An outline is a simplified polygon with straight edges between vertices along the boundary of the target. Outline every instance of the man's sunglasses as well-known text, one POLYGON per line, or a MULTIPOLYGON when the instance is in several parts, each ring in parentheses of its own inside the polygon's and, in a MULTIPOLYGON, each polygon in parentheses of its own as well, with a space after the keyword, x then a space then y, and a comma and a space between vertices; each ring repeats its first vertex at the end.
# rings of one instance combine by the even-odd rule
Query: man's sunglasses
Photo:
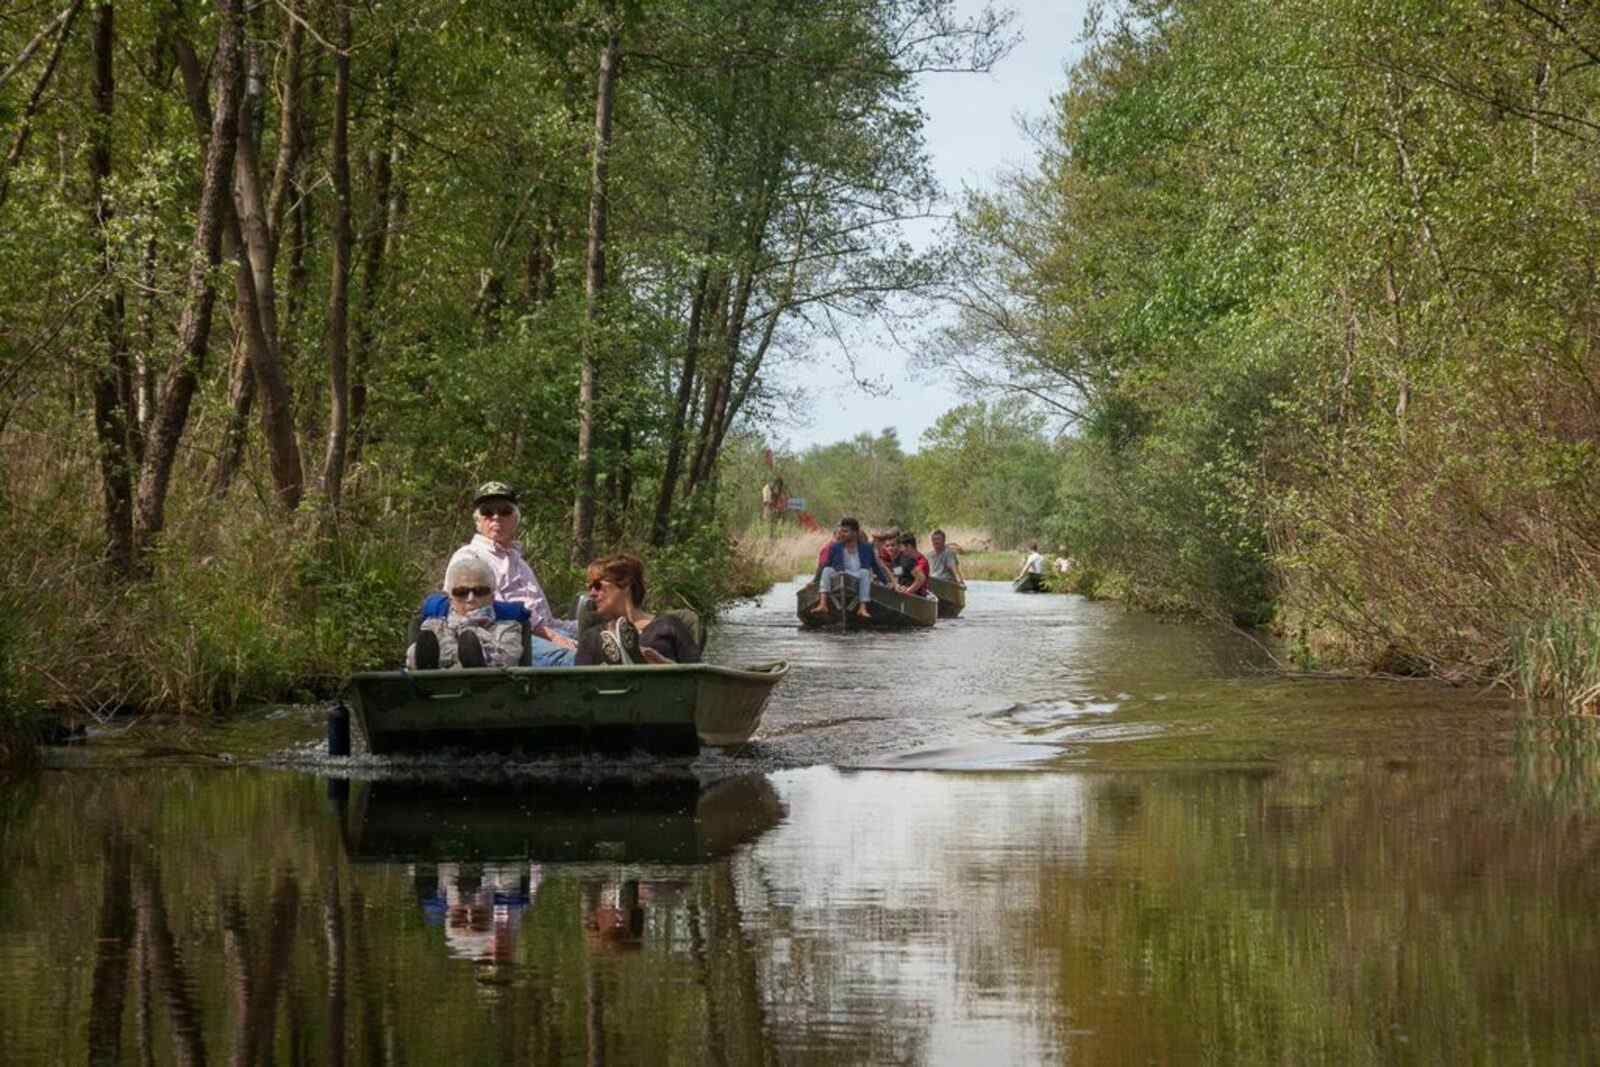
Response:
POLYGON ((491 586, 472 586, 470 587, 455 587, 450 590, 451 597, 457 599, 466 599, 470 597, 484 597, 490 595, 493 590, 491 586))
POLYGON ((504 518, 515 514, 515 507, 509 504, 486 504, 479 507, 479 514, 486 518, 497 517, 504 518))

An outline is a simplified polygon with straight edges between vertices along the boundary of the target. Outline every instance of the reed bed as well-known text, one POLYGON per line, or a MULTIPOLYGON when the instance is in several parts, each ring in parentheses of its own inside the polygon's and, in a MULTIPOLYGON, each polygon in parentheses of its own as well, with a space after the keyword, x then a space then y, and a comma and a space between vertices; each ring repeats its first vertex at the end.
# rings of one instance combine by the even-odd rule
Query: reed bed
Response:
POLYGON ((1526 627, 1513 642, 1512 661, 1521 692, 1531 700, 1553 702, 1573 714, 1589 715, 1600 714, 1600 608, 1573 608, 1526 627))

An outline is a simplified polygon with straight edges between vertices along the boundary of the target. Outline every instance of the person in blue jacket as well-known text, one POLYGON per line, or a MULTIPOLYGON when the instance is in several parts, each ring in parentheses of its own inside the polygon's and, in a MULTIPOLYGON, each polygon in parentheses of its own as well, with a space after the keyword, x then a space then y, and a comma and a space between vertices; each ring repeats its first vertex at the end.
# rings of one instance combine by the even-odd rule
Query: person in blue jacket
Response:
POLYGON ((860 524, 855 518, 846 516, 840 520, 834 541, 823 558, 819 560, 819 568, 816 578, 820 594, 818 602, 811 610, 814 614, 829 614, 833 610, 827 594, 836 575, 843 575, 846 581, 858 582, 858 602, 855 615, 864 619, 869 617, 867 606, 871 599, 870 586, 875 576, 884 584, 892 584, 892 579, 871 545, 862 535, 860 524))

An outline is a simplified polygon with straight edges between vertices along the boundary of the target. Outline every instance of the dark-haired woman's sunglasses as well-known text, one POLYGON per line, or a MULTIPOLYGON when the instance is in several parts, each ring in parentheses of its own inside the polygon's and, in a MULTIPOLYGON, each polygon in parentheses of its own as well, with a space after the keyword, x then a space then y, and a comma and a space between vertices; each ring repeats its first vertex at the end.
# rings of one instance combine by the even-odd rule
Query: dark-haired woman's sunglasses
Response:
POLYGON ((604 578, 598 578, 588 582, 588 589, 591 591, 599 591, 608 580, 604 578))
POLYGON ((479 514, 486 518, 497 517, 504 518, 514 514, 515 508, 509 504, 486 504, 479 507, 479 514))
POLYGON ((493 591, 491 586, 472 586, 470 587, 455 587, 450 590, 450 595, 456 599, 466 599, 470 597, 486 597, 493 591))

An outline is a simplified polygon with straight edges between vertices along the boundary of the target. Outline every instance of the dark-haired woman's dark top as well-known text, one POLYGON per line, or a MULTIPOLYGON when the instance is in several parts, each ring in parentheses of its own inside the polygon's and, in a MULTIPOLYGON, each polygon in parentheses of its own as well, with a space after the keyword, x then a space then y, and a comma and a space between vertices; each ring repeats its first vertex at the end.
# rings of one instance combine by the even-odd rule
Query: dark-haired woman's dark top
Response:
MULTIPOLYGON (((675 663, 699 663, 703 654, 690 628, 682 619, 674 615, 663 614, 656 617, 639 632, 640 648, 651 648, 675 663)), ((579 639, 575 661, 578 666, 607 664, 600 641, 602 627, 597 626, 585 631, 579 639)))

